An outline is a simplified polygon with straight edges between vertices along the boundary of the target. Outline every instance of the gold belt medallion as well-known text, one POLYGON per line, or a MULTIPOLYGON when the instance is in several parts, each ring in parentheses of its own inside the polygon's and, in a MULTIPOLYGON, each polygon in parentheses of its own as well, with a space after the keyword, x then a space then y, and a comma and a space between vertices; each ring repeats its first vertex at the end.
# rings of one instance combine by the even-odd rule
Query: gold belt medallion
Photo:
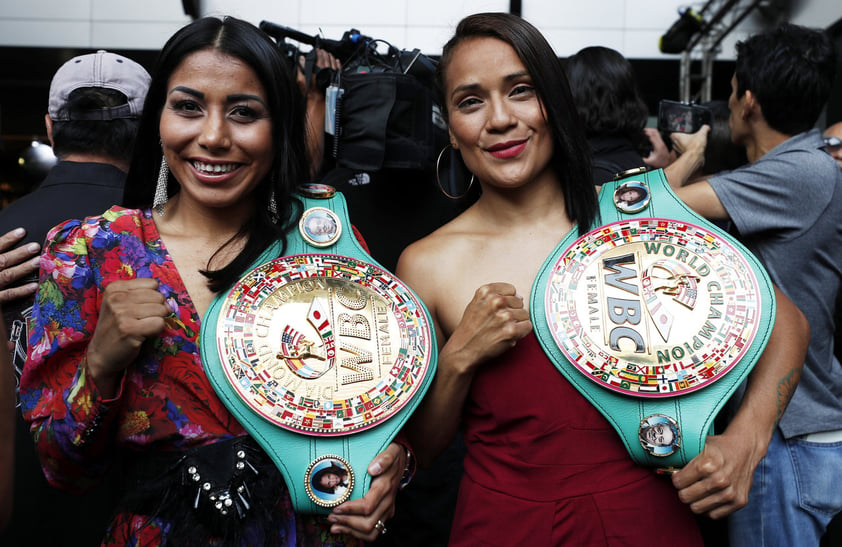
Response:
POLYGON ((602 387, 625 394, 643 397, 675 396, 700 389, 726 374, 747 351, 757 331, 760 314, 760 296, 757 278, 743 255, 726 240, 705 228, 681 221, 648 218, 613 223, 591 232, 565 251, 554 264, 545 293, 545 309, 552 336, 574 367, 602 387))
POLYGON ((226 376, 240 398, 257 413, 279 427, 311 435, 339 435, 367 429, 392 416, 410 400, 420 386, 430 360, 431 331, 420 303, 409 289, 388 272, 367 262, 338 255, 306 254, 274 259, 253 270, 240 280, 225 300, 219 315, 216 340, 226 376))

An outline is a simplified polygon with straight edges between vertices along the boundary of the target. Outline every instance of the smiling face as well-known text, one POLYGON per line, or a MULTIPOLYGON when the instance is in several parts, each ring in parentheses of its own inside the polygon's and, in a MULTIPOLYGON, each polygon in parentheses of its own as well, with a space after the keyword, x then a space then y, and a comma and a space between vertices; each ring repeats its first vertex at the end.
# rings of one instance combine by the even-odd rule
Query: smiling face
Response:
POLYGON ((341 478, 337 474, 330 472, 332 473, 326 473, 320 477, 320 485, 326 490, 334 490, 341 482, 341 478))
POLYGON ((672 429, 666 424, 657 424, 649 427, 644 430, 643 435, 644 439, 650 444, 655 446, 666 447, 671 446, 674 442, 675 438, 672 429))
POLYGON ((640 190, 636 188, 627 188, 618 194, 619 200, 628 203, 634 203, 642 199, 642 194, 640 190))
POLYGON ((551 133, 530 75, 512 47, 499 39, 487 37, 466 39, 454 49, 444 77, 451 143, 459 150, 466 165, 483 184, 503 188, 517 188, 551 173, 550 162, 553 152, 551 133))
POLYGON ((160 118, 160 134, 162 147, 171 172, 180 184, 180 200, 198 207, 213 209, 250 207, 252 191, 270 170, 273 160, 272 125, 264 88, 254 71, 239 59, 209 49, 190 54, 172 73, 167 86, 167 97, 160 118))

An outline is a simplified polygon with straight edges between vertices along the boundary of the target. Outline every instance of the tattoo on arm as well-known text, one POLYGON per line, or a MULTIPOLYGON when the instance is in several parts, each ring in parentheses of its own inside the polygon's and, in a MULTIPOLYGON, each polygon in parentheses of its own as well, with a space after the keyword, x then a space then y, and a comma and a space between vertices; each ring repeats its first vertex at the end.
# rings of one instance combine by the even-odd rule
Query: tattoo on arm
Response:
POLYGON ((775 422, 777 424, 780 420, 797 386, 800 379, 801 371, 800 369, 793 369, 780 380, 777 387, 777 401, 776 405, 777 409, 777 414, 775 422))

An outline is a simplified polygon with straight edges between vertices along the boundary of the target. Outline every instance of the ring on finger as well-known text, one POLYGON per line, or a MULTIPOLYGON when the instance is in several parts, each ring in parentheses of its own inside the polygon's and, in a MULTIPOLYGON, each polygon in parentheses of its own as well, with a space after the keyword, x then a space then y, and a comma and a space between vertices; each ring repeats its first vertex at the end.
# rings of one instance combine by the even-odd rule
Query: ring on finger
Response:
POLYGON ((385 525, 379 518, 375 525, 375 529, 379 531, 381 535, 385 535, 387 533, 387 529, 385 525))

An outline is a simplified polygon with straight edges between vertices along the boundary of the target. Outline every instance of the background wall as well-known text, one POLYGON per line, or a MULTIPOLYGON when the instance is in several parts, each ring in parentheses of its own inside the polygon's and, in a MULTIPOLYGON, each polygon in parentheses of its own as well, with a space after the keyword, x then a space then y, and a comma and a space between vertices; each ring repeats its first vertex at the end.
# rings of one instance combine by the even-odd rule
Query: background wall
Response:
MULTIPOLYGON (((0 46, 31 47, 136 49, 157 50, 178 27, 189 21, 183 6, 195 7, 199 14, 232 14, 257 23, 264 19, 313 34, 320 32, 327 38, 339 38, 346 29, 353 27, 372 37, 385 39, 400 47, 419 48, 427 54, 436 54, 458 20, 466 14, 481 11, 510 11, 510 2, 506 0, 116 0, 0 0, 0 46)), ((522 0, 522 15, 543 30, 561 57, 566 56, 585 46, 602 45, 614 48, 631 58, 676 58, 661 54, 657 49, 658 38, 677 18, 677 9, 686 5, 699 9, 706 3, 675 0, 522 0)), ((824 28, 842 16, 842 4, 837 0, 767 0, 764 5, 785 7, 789 14, 788 19, 799 24, 824 28)), ((721 59, 733 58, 733 42, 764 26, 764 17, 757 10, 724 42, 721 59)))

